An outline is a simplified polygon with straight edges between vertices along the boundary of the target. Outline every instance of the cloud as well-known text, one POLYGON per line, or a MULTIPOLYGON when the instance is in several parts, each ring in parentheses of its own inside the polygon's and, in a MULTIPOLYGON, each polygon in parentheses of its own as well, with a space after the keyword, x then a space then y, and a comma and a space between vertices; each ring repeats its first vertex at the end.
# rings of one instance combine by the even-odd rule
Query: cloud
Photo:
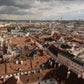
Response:
POLYGON ((0 0, 0 6, 12 6, 20 8, 28 8, 28 9, 33 7, 33 5, 35 2, 35 0, 0 0))
POLYGON ((5 14, 12 15, 10 14, 17 15, 28 15, 26 14, 31 15, 32 15, 32 12, 30 12, 20 9, 16 7, 10 6, 12 7, 8 6, 4 6, 1 10, 0 8, 0 14, 5 14))
POLYGON ((48 2, 52 0, 36 0, 39 1, 44 2, 48 2))
POLYGON ((83 12, 80 12, 81 11, 84 9, 84 0, 0 0, 0 13, 1 17, 0 18, 2 19, 7 17, 8 20, 8 18, 13 19, 26 19, 27 16, 27 19, 57 19, 61 17, 64 17, 64 19, 67 19, 69 15, 69 19, 72 18, 79 18, 83 17, 83 12), (81 15, 79 15, 75 14, 77 10, 79 13, 81 15), (17 18, 13 18, 13 16, 15 17, 17 18))
POLYGON ((0 6, 7 5, 11 6, 14 5, 14 1, 12 0, 0 0, 0 6))

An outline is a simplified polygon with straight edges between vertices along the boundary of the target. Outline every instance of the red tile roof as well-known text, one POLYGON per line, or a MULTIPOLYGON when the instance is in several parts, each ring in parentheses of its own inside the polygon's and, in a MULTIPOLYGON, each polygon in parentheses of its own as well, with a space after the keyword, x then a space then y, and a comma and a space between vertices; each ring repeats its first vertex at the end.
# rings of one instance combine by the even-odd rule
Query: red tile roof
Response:
POLYGON ((61 37, 61 35, 54 33, 52 37, 56 38, 58 41, 61 37))
POLYGON ((5 73, 5 64, 0 64, 0 76, 4 75, 5 73))
POLYGON ((7 28, 1 28, 1 30, 6 30, 7 32, 7 28))
POLYGON ((7 69, 5 70, 7 70, 7 74, 16 73, 20 72, 19 71, 20 68, 22 72, 23 71, 27 71, 31 70, 31 65, 30 60, 26 60, 25 62, 24 60, 22 66, 19 62, 19 64, 13 63, 11 62, 6 64, 7 69), (11 67, 12 65, 12 69, 11 67))
POLYGON ((2 45, 1 47, 0 45, 0 51, 4 50, 3 49, 2 45))
POLYGON ((3 40, 5 41, 9 38, 6 37, 4 37, 3 40))

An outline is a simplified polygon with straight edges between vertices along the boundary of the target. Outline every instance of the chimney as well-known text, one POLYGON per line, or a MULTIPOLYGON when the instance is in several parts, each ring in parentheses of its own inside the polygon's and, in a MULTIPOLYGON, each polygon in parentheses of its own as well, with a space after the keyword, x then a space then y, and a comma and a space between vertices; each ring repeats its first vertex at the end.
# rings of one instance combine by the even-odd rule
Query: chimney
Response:
POLYGON ((16 64, 18 64, 18 60, 17 59, 16 64))
POLYGON ((40 71, 41 73, 42 69, 40 69, 40 71))
POLYGON ((53 58, 52 59, 53 61, 53 58))
POLYGON ((21 72, 21 68, 19 68, 19 72, 21 72))
POLYGON ((20 64, 23 65, 23 61, 20 61, 20 64))
POLYGON ((52 68, 52 62, 51 60, 50 65, 52 68))
POLYGON ((49 62, 50 64, 51 60, 49 60, 49 62))
POLYGON ((36 73, 35 69, 33 72, 36 73))
POLYGON ((61 64, 59 62, 58 66, 60 67, 61 64))
POLYGON ((5 76, 3 79, 4 83, 5 81, 5 76))
POLYGON ((57 63, 57 60, 54 62, 57 63))
POLYGON ((56 68, 56 64, 54 64, 54 68, 56 68))
POLYGON ((81 78, 81 74, 78 74, 78 78, 81 78))
POLYGON ((70 67, 68 67, 68 72, 70 69, 70 67))
POLYGON ((19 76, 15 76, 15 77, 17 80, 18 83, 20 79, 20 77, 19 76))
POLYGON ((69 77, 71 72, 69 70, 67 73, 67 80, 69 77))

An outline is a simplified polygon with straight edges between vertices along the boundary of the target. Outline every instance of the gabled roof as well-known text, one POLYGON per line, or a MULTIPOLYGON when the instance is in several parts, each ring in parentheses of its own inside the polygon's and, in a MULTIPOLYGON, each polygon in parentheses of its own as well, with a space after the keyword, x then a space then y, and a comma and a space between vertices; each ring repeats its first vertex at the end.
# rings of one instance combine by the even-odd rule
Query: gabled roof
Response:
POLYGON ((6 82, 2 84, 17 84, 17 82, 15 78, 16 77, 12 77, 10 78, 6 81, 4 81, 6 82))
POLYGON ((57 39, 58 41, 61 37, 61 35, 54 33, 52 37, 57 39))

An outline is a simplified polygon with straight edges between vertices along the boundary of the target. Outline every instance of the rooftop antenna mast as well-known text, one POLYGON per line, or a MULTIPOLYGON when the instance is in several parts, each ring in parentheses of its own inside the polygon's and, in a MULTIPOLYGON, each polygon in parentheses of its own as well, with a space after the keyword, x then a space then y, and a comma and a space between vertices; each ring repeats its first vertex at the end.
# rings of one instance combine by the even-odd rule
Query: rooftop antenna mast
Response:
POLYGON ((62 22, 62 16, 61 18, 61 24, 62 22))

